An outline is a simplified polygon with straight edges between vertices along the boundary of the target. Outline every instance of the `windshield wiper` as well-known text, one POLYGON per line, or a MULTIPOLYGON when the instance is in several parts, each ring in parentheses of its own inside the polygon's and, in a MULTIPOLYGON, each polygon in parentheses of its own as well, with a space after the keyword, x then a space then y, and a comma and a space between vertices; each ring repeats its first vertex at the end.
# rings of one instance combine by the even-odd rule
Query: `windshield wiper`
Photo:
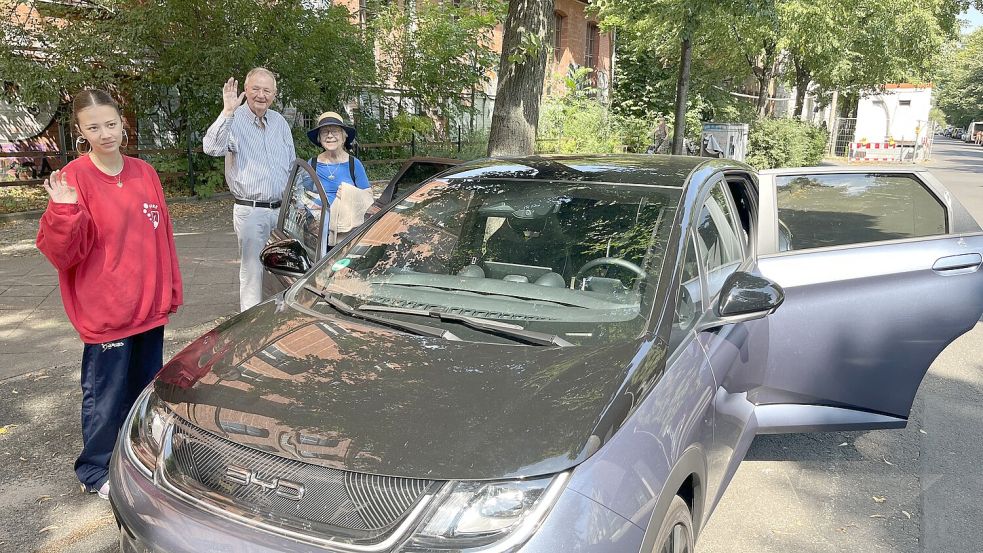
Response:
POLYGON ((373 304, 364 304, 358 307, 358 311, 371 311, 424 316, 438 319, 444 321, 456 322, 468 327, 494 334, 507 337, 530 344, 547 346, 554 345, 564 347, 574 345, 556 335, 523 329, 521 326, 487 319, 437 311, 419 309, 395 307, 373 304))
POLYGON ((449 331, 434 327, 380 317, 365 313, 350 306, 346 303, 330 295, 325 291, 305 283, 304 288, 318 297, 325 303, 344 315, 376 323, 419 335, 446 339, 453 341, 460 341, 459 337, 449 331))
POLYGON ((381 285, 385 286, 389 286, 413 288, 431 288, 447 292, 456 293, 460 293, 475 294, 487 297, 501 297, 517 299, 528 302, 547 303, 564 307, 586 309, 584 306, 572 303, 562 301, 531 297, 526 295, 507 294, 499 292, 464 289, 438 285, 421 283, 413 283, 401 282, 397 283, 387 282, 382 282, 381 285))

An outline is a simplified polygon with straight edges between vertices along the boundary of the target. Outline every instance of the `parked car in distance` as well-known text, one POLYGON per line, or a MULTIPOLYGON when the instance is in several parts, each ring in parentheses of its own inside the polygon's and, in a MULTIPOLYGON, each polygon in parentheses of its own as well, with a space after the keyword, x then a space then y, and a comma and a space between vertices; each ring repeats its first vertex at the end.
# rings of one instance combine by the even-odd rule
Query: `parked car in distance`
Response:
POLYGON ((693 552, 697 538, 758 434, 902 428, 928 366, 947 345, 974 326, 983 312, 983 230, 937 179, 917 168, 822 167, 763 171, 727 159, 624 155, 534 157, 481 160, 451 168, 409 190, 317 260, 296 236, 282 239, 268 269, 297 279, 287 290, 223 323, 178 353, 140 396, 121 433, 111 465, 111 504, 120 527, 121 551, 383 552, 693 552))

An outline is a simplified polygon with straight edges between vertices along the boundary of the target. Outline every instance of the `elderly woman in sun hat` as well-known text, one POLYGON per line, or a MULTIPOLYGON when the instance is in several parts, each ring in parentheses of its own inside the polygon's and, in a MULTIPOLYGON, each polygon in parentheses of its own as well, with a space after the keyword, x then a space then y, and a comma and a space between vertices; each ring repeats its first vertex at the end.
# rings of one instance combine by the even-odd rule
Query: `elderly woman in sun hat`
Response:
POLYGON ((335 201, 340 185, 348 184, 360 189, 369 189, 370 185, 363 163, 349 153, 356 136, 355 128, 344 123, 342 118, 337 112, 325 112, 319 117, 315 126, 306 133, 312 143, 322 148, 323 152, 310 160, 310 164, 315 170, 326 194, 329 204, 335 201))

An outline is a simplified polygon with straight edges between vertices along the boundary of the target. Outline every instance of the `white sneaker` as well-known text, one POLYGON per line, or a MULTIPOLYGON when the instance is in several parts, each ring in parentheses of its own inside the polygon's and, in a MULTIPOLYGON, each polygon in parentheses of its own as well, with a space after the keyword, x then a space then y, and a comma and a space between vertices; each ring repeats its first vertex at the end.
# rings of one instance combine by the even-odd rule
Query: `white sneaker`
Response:
POLYGON ((110 485, 108 479, 96 492, 100 499, 109 500, 110 485))

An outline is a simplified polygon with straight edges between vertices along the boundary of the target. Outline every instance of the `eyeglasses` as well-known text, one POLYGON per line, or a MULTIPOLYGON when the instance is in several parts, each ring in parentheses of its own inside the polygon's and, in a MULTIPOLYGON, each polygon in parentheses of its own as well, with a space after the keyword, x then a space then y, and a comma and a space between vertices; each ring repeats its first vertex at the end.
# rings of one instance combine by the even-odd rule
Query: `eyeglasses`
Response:
POLYGON ((346 136, 345 130, 340 128, 325 128, 320 130, 320 136, 334 135, 340 137, 346 136))

